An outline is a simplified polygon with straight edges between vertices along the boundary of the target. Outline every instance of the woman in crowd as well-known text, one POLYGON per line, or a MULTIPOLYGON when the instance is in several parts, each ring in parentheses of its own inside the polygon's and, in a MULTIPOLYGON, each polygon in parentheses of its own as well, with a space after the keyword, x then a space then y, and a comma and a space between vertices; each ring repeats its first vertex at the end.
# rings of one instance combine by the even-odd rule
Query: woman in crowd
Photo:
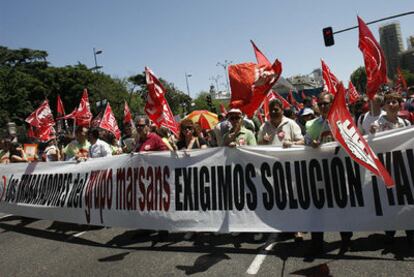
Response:
POLYGON ((180 151, 181 150, 202 149, 207 148, 207 144, 205 140, 201 137, 199 136, 199 132, 196 128, 195 124, 190 120, 189 119, 185 119, 181 121, 180 126, 180 130, 179 139, 177 142, 177 147, 180 151))

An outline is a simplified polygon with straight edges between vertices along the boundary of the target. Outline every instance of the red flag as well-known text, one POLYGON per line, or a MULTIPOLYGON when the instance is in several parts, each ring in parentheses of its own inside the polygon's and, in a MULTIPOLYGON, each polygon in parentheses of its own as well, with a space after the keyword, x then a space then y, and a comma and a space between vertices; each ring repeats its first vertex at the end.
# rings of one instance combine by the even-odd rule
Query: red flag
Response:
POLYGON ((35 133, 35 135, 40 141, 44 142, 57 137, 55 136, 56 132, 53 126, 49 126, 51 127, 37 129, 35 133))
POLYGON ((363 20, 358 16, 359 36, 359 47, 363 54, 365 66, 367 77, 367 84, 366 93, 371 101, 381 85, 387 83, 386 70, 386 61, 382 50, 380 46, 363 20))
POLYGON ((291 105, 296 106, 297 106, 297 102, 294 96, 293 97, 293 93, 292 90, 290 90, 287 97, 287 100, 291 105))
POLYGON ((249 63, 238 64, 229 66, 229 72, 230 84, 232 93, 231 94, 230 107, 234 108, 238 108, 245 113, 248 117, 252 117, 254 113, 262 103, 268 92, 280 77, 282 70, 282 64, 277 60, 272 65, 256 46, 252 41, 253 46, 258 63, 259 64, 249 63))
POLYGON ((62 101, 60 97, 60 95, 58 95, 57 98, 57 106, 56 104, 57 110, 57 117, 61 117, 65 115, 65 112, 64 107, 62 101))
POLYGON ((116 139, 120 140, 121 134, 116 119, 113 113, 110 105, 109 102, 108 102, 101 120, 100 121, 99 127, 110 132, 115 135, 116 139))
POLYGON ((85 88, 78 108, 73 111, 69 114, 63 117, 57 119, 74 119, 77 126, 88 127, 89 127, 93 116, 90 110, 90 106, 88 98, 88 93, 86 88, 85 88))
POLYGON ((360 96, 358 92, 354 86, 353 85, 351 81, 349 81, 348 90, 349 103, 352 104, 354 104, 358 100, 360 96))
POLYGON ((32 126, 38 128, 46 128, 54 125, 55 123, 50 107, 48 103, 48 100, 45 100, 40 106, 25 119, 26 122, 32 126))
POLYGON ((147 102, 145 106, 145 111, 150 119, 155 123, 157 127, 163 126, 169 129, 178 137, 179 132, 179 128, 177 123, 165 98, 165 89, 161 83, 150 69, 147 66, 145 69, 147 87, 148 89, 147 102))
POLYGON ((339 82, 337 78, 331 71, 324 61, 321 59, 322 68, 322 72, 324 83, 324 90, 334 95, 336 95, 336 87, 339 82))
POLYGON ((223 116, 227 115, 227 111, 223 104, 221 102, 220 105, 220 110, 221 114, 225 115, 223 116))
POLYGON ((302 100, 305 100, 306 96, 307 97, 303 89, 301 93, 302 100))
POLYGON ((131 124, 129 125, 134 126, 134 124, 131 112, 128 105, 126 101, 125 100, 124 109, 124 118, 123 122, 126 126, 126 124, 131 124))
POLYGON ((271 91, 275 97, 281 101, 283 106, 283 109, 289 109, 291 106, 288 101, 284 98, 277 92, 273 90, 271 90, 271 91))
POLYGON ((407 84, 405 79, 399 67, 397 69, 397 78, 395 88, 395 90, 401 94, 403 91, 407 91, 407 84))
POLYGON ((252 45, 254 49, 255 54, 257 62, 260 65, 266 65, 270 66, 271 64, 271 63, 257 47, 253 41, 251 40, 252 45))
POLYGON ((356 125, 351 115, 346 106, 345 97, 345 89, 341 82, 337 87, 337 94, 331 107, 327 118, 330 126, 331 131, 336 140, 344 149, 348 153, 352 159, 383 179, 387 187, 390 187, 394 185, 394 181, 363 137, 356 125))

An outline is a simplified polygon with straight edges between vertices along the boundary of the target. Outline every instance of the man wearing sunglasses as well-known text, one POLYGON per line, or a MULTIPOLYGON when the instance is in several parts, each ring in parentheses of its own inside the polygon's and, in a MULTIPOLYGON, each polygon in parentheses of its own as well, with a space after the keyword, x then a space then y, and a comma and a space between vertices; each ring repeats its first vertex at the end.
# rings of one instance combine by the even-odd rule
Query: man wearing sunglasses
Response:
POLYGON ((168 149, 167 147, 160 137, 156 134, 152 132, 150 132, 149 119, 145 117, 140 117, 137 122, 136 127, 138 135, 138 140, 137 145, 135 149, 135 152, 158 151, 167 151, 168 149))
POLYGON ((249 130, 243 126, 243 121, 242 112, 238 109, 232 108, 228 113, 228 119, 232 126, 231 130, 224 135, 224 145, 227 146, 232 147, 246 145, 257 145, 256 139, 252 131, 249 130))

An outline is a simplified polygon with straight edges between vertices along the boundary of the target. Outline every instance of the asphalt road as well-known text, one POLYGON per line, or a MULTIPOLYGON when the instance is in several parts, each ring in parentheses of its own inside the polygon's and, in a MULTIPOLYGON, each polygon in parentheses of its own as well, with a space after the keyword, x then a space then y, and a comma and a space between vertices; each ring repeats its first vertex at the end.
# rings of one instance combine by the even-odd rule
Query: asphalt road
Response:
POLYGON ((181 276, 186 275, 209 276, 246 276, 250 275, 269 276, 414 276, 414 246, 407 244, 403 232, 398 232, 394 243, 388 245, 382 232, 372 233, 354 233, 350 250, 340 254, 340 237, 338 233, 325 233, 325 247, 326 253, 313 257, 306 256, 310 235, 306 233, 304 242, 295 242, 287 235, 268 234, 260 241, 254 241, 251 234, 241 234, 237 236, 226 234, 198 234, 187 240, 182 233, 164 235, 154 232, 86 226, 20 217, 10 215, 0 214, 0 276, 181 276))

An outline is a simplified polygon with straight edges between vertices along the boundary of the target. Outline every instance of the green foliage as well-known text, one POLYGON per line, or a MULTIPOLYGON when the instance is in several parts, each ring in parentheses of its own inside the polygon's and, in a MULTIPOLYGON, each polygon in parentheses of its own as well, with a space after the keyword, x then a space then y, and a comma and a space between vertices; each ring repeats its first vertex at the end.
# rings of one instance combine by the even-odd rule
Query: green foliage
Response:
POLYGON ((14 121, 18 125, 23 125, 26 117, 46 99, 48 98, 52 111, 56 110, 56 101, 58 93, 61 97, 65 108, 66 113, 70 113, 74 108, 78 106, 84 88, 88 88, 91 109, 94 114, 98 112, 95 103, 106 98, 110 103, 117 119, 120 123, 123 118, 124 99, 128 101, 130 107, 133 112, 138 111, 143 105, 143 101, 133 90, 127 91, 128 84, 127 80, 123 80, 115 79, 104 73, 92 71, 82 64, 78 64, 73 66, 57 67, 49 66, 47 59, 47 52, 39 50, 33 50, 25 48, 17 50, 13 50, 0 46, 0 128, 5 128, 7 121, 14 121))
POLYGON ((407 83, 407 86, 413 86, 414 84, 414 73, 413 73, 408 70, 401 70, 402 72, 402 74, 405 79, 407 83))
POLYGON ((366 92, 367 76, 365 71, 365 67, 361 66, 352 73, 350 78, 351 80, 358 92, 365 94, 366 92))

